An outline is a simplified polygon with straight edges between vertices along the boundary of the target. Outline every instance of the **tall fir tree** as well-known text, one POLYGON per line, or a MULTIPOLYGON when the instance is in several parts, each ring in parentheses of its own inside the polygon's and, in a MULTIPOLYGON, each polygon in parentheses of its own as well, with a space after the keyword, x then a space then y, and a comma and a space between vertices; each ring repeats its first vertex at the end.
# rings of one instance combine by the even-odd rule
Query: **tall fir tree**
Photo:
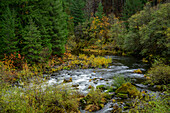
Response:
POLYGON ((128 25, 129 27, 129 23, 127 21, 130 17, 138 11, 142 10, 144 5, 144 1, 142 0, 143 1, 139 0, 126 0, 126 1, 123 8, 122 16, 122 20, 126 21, 124 23, 127 29, 129 28, 128 25))
POLYGON ((95 16, 96 16, 100 19, 104 16, 103 7, 101 1, 98 6, 97 11, 95 14, 95 16))
MULTIPOLYGON (((65 7, 65 6, 69 4, 62 3, 63 0, 35 0, 37 1, 31 0, 25 0, 19 1, 21 0, 10 1, 2 0, 0 6, 4 8, 2 9, 1 7, 0 12, 0 28, 1 30, 0 35, 2 38, 0 42, 2 48, 0 51, 1 54, 6 53, 10 53, 20 50, 18 49, 23 50, 25 47, 25 42, 26 32, 28 32, 28 26, 30 26, 29 20, 30 16, 34 22, 33 27, 34 29, 34 26, 38 26, 37 29, 39 33, 38 33, 41 39, 41 41, 42 51, 41 56, 45 57, 48 59, 51 54, 51 53, 59 55, 63 53, 64 53, 64 47, 65 45, 68 32, 67 29, 67 21, 66 23, 68 17, 64 11, 67 7, 65 7), (6 7, 8 4, 9 8, 7 9, 6 7), (65 8, 65 9, 63 9, 63 5, 65 8), (24 27, 27 26, 27 28, 24 27)), ((64 0, 64 1, 68 2, 68 0, 64 0)))
POLYGON ((52 50, 53 50, 52 54, 55 55, 60 55, 64 53, 65 51, 65 47, 67 35, 68 34, 67 27, 67 23, 66 21, 67 17, 65 12, 64 12, 61 0, 53 0, 51 4, 50 11, 49 20, 51 20, 51 25, 52 23, 50 31, 51 38, 52 50))
POLYGON ((85 20, 85 18, 83 8, 85 7, 85 3, 84 0, 72 0, 70 5, 71 15, 73 17, 74 21, 74 25, 76 26, 80 23, 84 22, 85 20))
POLYGON ((22 54, 25 56, 29 63, 43 62, 42 61, 43 59, 41 55, 42 49, 41 43, 42 43, 41 41, 40 32, 35 25, 31 19, 30 20, 29 25, 26 26, 23 32, 23 43, 22 54))
POLYGON ((144 6, 143 1, 139 0, 126 0, 125 4, 124 5, 122 15, 122 19, 125 21, 129 19, 127 18, 129 18, 138 11, 142 10, 143 6, 144 6))
POLYGON ((0 26, 1 30, 0 34, 1 40, 0 42, 1 46, 1 52, 0 50, 1 55, 4 54, 10 55, 8 54, 16 52, 19 50, 17 46, 18 42, 18 38, 15 35, 17 22, 16 24, 16 13, 14 9, 11 10, 9 7, 10 6, 7 6, 5 12, 4 10, 4 14, 3 12, 1 16, 0 26))
POLYGON ((49 13, 51 1, 54 1, 52 0, 38 0, 40 1, 33 2, 32 5, 31 9, 30 13, 31 11, 31 16, 35 22, 36 25, 39 26, 38 29, 40 31, 41 41, 42 39, 42 44, 41 44, 43 48, 43 56, 47 58, 47 59, 51 56, 52 50, 51 38, 50 29, 52 28, 52 24, 49 18, 50 18, 50 14, 49 13))
POLYGON ((67 16, 65 12, 64 13, 63 5, 61 0, 42 0, 37 2, 36 1, 36 5, 33 9, 33 18, 34 18, 37 25, 40 26, 39 29, 41 33, 42 44, 45 49, 45 51, 49 52, 50 55, 51 51, 53 55, 60 55, 65 52, 65 45, 68 32, 67 29, 67 21, 66 23, 67 16))

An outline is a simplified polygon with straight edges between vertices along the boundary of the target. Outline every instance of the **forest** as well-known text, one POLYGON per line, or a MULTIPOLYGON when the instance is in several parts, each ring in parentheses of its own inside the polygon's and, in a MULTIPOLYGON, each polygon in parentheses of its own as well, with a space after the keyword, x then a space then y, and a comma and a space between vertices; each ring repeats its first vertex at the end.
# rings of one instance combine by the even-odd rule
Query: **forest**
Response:
POLYGON ((120 113, 124 112, 129 113, 168 113, 170 109, 169 97, 170 93, 170 64, 170 0, 1 0, 0 3, 0 83, 0 113, 82 113, 89 113, 93 112, 100 113, 120 113))

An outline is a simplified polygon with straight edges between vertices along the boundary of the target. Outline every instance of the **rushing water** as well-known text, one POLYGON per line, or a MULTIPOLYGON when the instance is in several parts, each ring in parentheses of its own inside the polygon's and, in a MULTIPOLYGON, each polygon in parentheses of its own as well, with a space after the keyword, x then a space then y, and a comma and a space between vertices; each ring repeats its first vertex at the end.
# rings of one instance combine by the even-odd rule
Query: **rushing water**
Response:
MULTIPOLYGON (((116 75, 124 75, 124 77, 130 78, 135 86, 140 90, 145 90, 149 92, 155 91, 156 90, 152 88, 154 87, 149 87, 140 83, 146 80, 146 78, 144 76, 144 74, 150 66, 149 64, 145 63, 142 62, 142 61, 132 57, 114 56, 108 56, 113 59, 111 60, 113 61, 111 65, 107 68, 97 69, 81 69, 67 70, 63 70, 56 73, 53 73, 49 81, 48 80, 48 84, 53 85, 62 84, 64 79, 69 79, 71 76, 72 80, 73 81, 65 84, 73 85, 77 86, 76 89, 81 92, 81 93, 86 94, 88 93, 90 89, 88 89, 89 85, 95 87, 99 85, 110 85, 114 82, 113 77, 116 75), (144 73, 141 74, 134 73, 134 70, 136 70, 139 69, 144 73)), ((99 111, 95 112, 98 113, 109 113, 110 109, 111 110, 113 109, 109 106, 113 106, 113 104, 112 102, 108 102, 105 106, 104 108, 99 111)), ((87 111, 81 110, 82 113, 84 113, 87 111)))

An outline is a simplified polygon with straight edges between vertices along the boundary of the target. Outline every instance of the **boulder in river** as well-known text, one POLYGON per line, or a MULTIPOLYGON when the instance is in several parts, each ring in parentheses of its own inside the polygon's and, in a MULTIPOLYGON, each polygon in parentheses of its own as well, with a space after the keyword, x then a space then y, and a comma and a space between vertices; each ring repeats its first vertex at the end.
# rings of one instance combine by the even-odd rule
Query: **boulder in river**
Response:
POLYGON ((70 76, 69 78, 65 78, 63 82, 64 83, 72 82, 72 78, 70 76))
POLYGON ((129 83, 124 83, 122 86, 117 89, 115 93, 120 95, 121 94, 128 94, 129 97, 133 97, 140 96, 140 93, 135 86, 128 82, 129 83))
POLYGON ((85 110, 90 112, 97 111, 101 108, 100 107, 96 105, 92 104, 90 104, 86 106, 85 109, 85 110))
POLYGON ((74 83, 73 82, 72 87, 78 87, 80 85, 78 83, 74 83))

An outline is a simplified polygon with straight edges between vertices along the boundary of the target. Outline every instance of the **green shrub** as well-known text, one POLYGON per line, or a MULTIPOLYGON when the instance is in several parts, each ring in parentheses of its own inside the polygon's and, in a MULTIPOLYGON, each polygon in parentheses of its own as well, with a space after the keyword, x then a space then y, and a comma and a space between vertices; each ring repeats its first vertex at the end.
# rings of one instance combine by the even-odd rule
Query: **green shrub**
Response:
POLYGON ((113 86, 116 86, 114 87, 119 88, 121 86, 125 83, 130 82, 130 79, 124 79, 126 78, 122 75, 117 75, 112 79, 114 79, 113 86))
POLYGON ((125 27, 124 23, 114 16, 113 18, 114 24, 112 24, 112 26, 110 30, 110 34, 108 34, 112 37, 110 39, 112 42, 112 46, 114 47, 123 48, 124 41, 124 37, 127 32, 126 25, 125 27))
POLYGON ((136 101, 134 101, 133 106, 133 108, 129 110, 129 113, 135 113, 133 112, 138 113, 168 113, 169 111, 169 103, 170 105, 169 100, 170 98, 165 96, 158 97, 155 95, 151 97, 150 96, 150 100, 148 97, 148 101, 141 99, 136 99, 136 101))
POLYGON ((162 64, 158 64, 160 65, 156 65, 149 70, 148 73, 151 77, 154 82, 157 83, 165 83, 163 84, 169 83, 170 77, 170 66, 162 64))
POLYGON ((169 102, 168 101, 170 98, 163 99, 163 100, 160 98, 156 99, 155 101, 151 101, 147 103, 149 104, 144 108, 144 110, 142 111, 150 113, 152 112, 157 113, 168 113, 169 111, 169 104, 168 106, 169 102))
POLYGON ((170 8, 170 3, 165 3, 167 4, 162 4, 152 8, 148 5, 144 8, 145 9, 139 12, 141 13, 137 13, 131 17, 128 21, 129 22, 129 26, 128 32, 125 36, 124 41, 124 49, 131 51, 133 51, 137 54, 139 54, 139 53, 144 56, 148 56, 152 54, 154 56, 162 56, 167 57, 167 56, 169 53, 169 37, 168 39, 169 35, 170 20, 169 22, 170 14, 169 16, 170 8))
POLYGON ((57 112, 61 113, 70 112, 78 112, 78 108, 77 93, 73 92, 69 90, 65 87, 56 87, 52 86, 46 87, 31 87, 31 89, 29 85, 29 87, 24 86, 24 88, 13 87, 9 88, 3 88, 0 93, 1 93, 0 102, 1 106, 2 106, 1 110, 3 113, 7 112, 24 113, 38 113, 46 112, 44 113, 51 112, 57 112))
POLYGON ((103 96, 102 92, 98 89, 94 90, 94 88, 92 88, 86 97, 88 98, 88 101, 86 101, 90 104, 99 105, 101 101, 101 100, 103 97, 103 96))
POLYGON ((96 89, 96 91, 93 87, 88 94, 82 99, 80 101, 83 106, 84 107, 86 111, 91 111, 89 112, 96 111, 97 111, 104 107, 104 105, 107 101, 106 97, 107 98, 111 99, 109 97, 111 96, 106 93, 102 93, 100 89, 96 89))

